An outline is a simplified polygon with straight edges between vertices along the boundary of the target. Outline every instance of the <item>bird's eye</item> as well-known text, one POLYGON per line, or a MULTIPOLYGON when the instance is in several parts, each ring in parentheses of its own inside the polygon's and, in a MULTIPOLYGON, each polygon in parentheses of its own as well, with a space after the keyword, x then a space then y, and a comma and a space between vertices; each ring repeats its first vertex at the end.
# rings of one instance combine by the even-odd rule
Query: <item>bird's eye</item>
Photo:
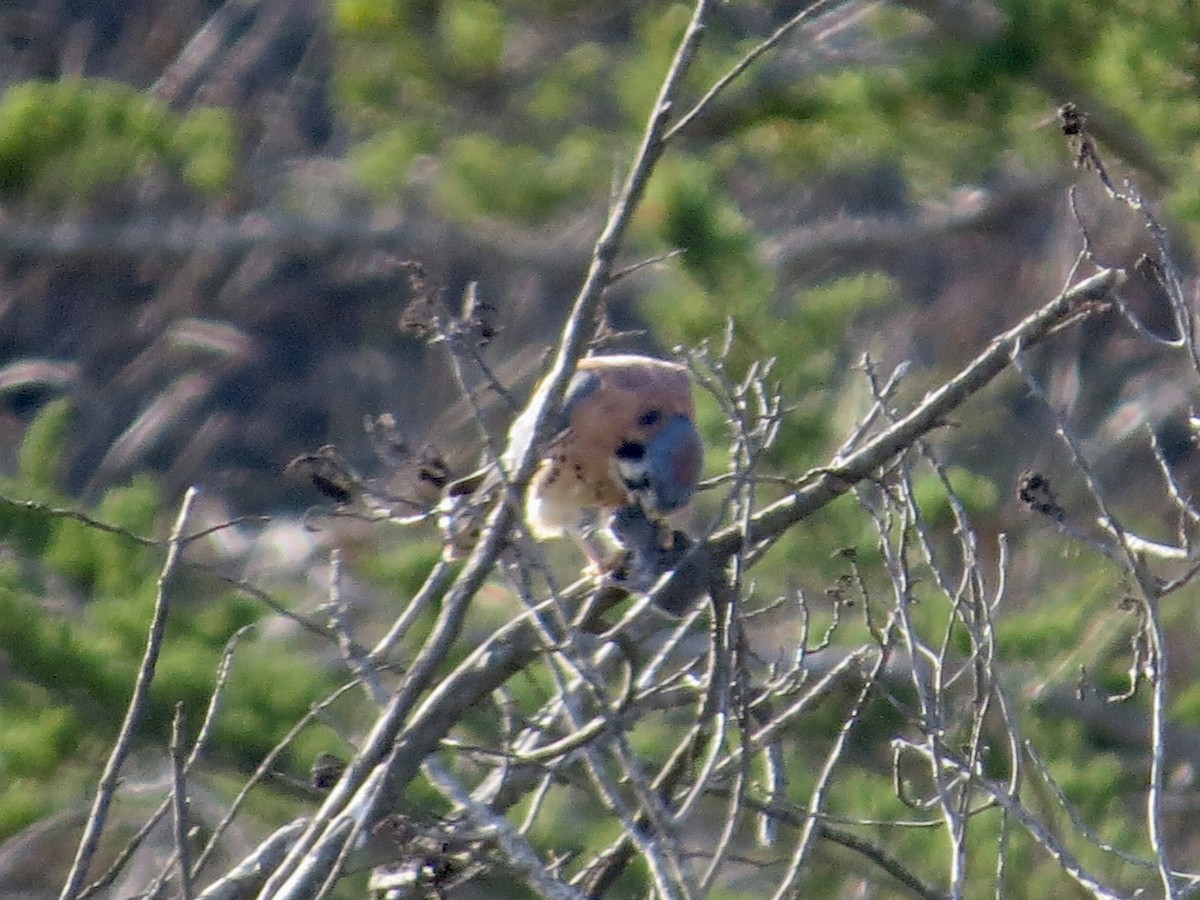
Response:
POLYGON ((617 459, 625 462, 638 462, 642 460, 646 453, 646 449, 645 445, 639 442, 631 441, 624 441, 616 449, 616 454, 617 459))
POLYGON ((662 415, 660 411, 656 409, 652 409, 643 413, 639 416, 637 421, 639 426, 646 427, 652 426, 660 420, 662 415))

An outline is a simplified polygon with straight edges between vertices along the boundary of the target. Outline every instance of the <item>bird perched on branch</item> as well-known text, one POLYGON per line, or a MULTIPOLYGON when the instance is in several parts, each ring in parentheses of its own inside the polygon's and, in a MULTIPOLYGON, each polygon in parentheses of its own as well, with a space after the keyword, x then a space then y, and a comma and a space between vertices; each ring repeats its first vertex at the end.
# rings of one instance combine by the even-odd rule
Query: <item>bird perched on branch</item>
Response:
MULTIPOLYGON (((636 506, 652 523, 662 523, 672 513, 685 507, 697 488, 704 451, 695 425, 691 381, 684 365, 637 354, 590 356, 581 360, 565 394, 556 429, 529 484, 525 500, 526 519, 534 536, 541 540, 569 535, 581 545, 593 568, 605 568, 616 541, 607 531, 608 521, 617 510, 636 506)), ((482 471, 451 484, 443 505, 443 525, 447 531, 447 556, 457 558, 469 550, 478 532, 478 523, 466 525, 459 511, 499 484, 498 473, 482 471)), ((509 429, 509 447, 527 446, 533 424, 533 412, 540 404, 531 402, 509 429)), ((674 532, 667 528, 656 530, 668 544, 674 532)), ((545 392, 549 386, 544 380, 534 392, 545 392)), ((507 471, 517 460, 503 459, 507 471)))

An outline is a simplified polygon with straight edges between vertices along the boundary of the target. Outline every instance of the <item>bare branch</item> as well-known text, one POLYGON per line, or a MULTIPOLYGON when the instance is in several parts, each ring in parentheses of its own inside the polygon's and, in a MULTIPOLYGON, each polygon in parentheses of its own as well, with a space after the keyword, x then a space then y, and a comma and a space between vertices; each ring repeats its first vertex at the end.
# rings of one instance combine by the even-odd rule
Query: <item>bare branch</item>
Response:
POLYGON ((121 768, 131 748, 134 735, 145 711, 150 687, 165 633, 166 621, 170 605, 168 587, 180 560, 183 530, 197 492, 194 486, 186 491, 168 542, 168 550, 157 582, 158 588, 144 654, 125 716, 99 783, 95 799, 66 882, 60 894, 60 900, 74 900, 82 889, 107 820, 108 811, 119 782, 121 768))
POLYGON ((176 703, 174 712, 170 744, 170 755, 172 766, 173 833, 175 845, 176 862, 182 900, 192 900, 193 894, 188 847, 188 838, 189 826, 187 788, 183 755, 183 703, 176 703))
POLYGON ((724 530, 713 537, 709 548, 714 560, 728 559, 744 542, 755 543, 774 536, 819 509, 882 466, 945 420, 946 416, 1006 369, 1015 354, 1046 339, 1064 325, 1081 321, 1102 309, 1125 276, 1120 270, 1105 269, 1072 287, 1012 328, 993 339, 987 348, 951 379, 928 394, 914 410, 855 451, 814 472, 795 493, 762 510, 754 517, 749 534, 743 535, 736 526, 724 530))
POLYGON ((466 812, 475 828, 492 834, 503 850, 509 863, 528 880, 540 896, 554 900, 582 900, 583 895, 570 886, 550 876, 545 865, 525 839, 503 818, 495 815, 484 805, 474 800, 470 794, 436 758, 431 757, 425 761, 423 768, 433 782, 449 799, 466 812))

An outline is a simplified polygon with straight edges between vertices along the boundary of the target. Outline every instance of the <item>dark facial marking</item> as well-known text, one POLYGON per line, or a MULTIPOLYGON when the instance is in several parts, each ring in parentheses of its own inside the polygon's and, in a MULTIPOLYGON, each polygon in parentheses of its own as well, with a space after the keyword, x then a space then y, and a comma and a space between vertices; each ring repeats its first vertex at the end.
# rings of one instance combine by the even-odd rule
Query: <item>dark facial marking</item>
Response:
POLYGON ((623 462, 630 463, 639 462, 644 458, 646 451, 646 447, 644 443, 633 441, 623 441, 617 448, 615 454, 618 460, 623 462))

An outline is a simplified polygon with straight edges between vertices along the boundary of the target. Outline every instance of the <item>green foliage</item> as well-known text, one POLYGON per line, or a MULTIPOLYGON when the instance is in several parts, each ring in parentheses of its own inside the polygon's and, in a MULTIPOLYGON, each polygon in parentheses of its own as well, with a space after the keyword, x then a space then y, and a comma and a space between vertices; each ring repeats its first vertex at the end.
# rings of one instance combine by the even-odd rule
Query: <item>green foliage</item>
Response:
MULTIPOLYGON (((1200 110, 1193 86, 1200 69, 1195 39, 1200 27, 1195 11, 1125 0, 1108 5, 1000 0, 996 17, 958 27, 952 40, 939 37, 923 16, 902 7, 879 7, 859 20, 860 41, 903 42, 912 52, 880 55, 877 62, 840 67, 828 63, 796 77, 756 78, 753 70, 724 95, 709 126, 718 138, 704 147, 705 158, 756 158, 778 179, 854 167, 899 166, 916 195, 937 196, 965 182, 985 180, 996 170, 1068 165, 1069 157, 1055 128, 1038 127, 1064 99, 1093 98, 1127 117, 1138 133, 1132 140, 1121 136, 1122 121, 1107 121, 1117 153, 1176 182, 1169 200, 1175 213, 1200 221, 1200 186, 1192 151, 1200 110)), ((333 6, 337 25, 339 102, 359 128, 364 147, 352 153, 366 184, 394 196, 415 152, 450 161, 437 176, 440 198, 458 218, 505 215, 521 222, 543 222, 562 212, 566 198, 599 199, 611 161, 575 156, 577 166, 558 161, 574 136, 606 149, 626 146, 643 123, 691 10, 683 3, 611 13, 629 39, 602 43, 590 32, 569 27, 577 4, 535 5, 513 0, 339 0, 333 6), (575 36, 575 41, 533 57, 515 51, 530 33, 575 36), (546 164, 551 184, 543 188, 530 175, 546 164), (507 170, 521 187, 498 184, 507 170)), ((743 54, 754 41, 717 18, 687 83, 696 97, 743 54)), ((700 179, 698 203, 727 174, 718 170, 700 179)), ((687 218, 673 227, 686 232, 699 223, 687 218)))
MULTIPOLYGON (((1031 719, 1024 732, 1034 746, 1055 748, 1055 761, 1050 766, 1052 778, 1076 811, 1108 841, 1128 852, 1143 853, 1136 828, 1129 826, 1120 808, 1121 798, 1139 785, 1139 774, 1113 753, 1096 752, 1083 729, 1059 717, 1031 719)), ((853 825, 864 818, 881 823, 937 819, 904 804, 895 793, 893 772, 882 763, 874 772, 870 766, 856 765, 833 777, 825 812, 842 827, 880 846, 885 846, 917 874, 935 885, 944 874, 940 867, 946 840, 943 828, 880 824, 853 825)), ((1010 886, 1014 896, 1053 896, 1062 892, 1062 872, 1044 851, 1016 829, 1009 829, 1006 867, 1016 881, 1010 886)), ((968 886, 978 883, 991 886, 1003 816, 978 796, 967 835, 968 886)), ((863 866, 861 858, 822 847, 807 872, 803 895, 815 897, 835 897, 849 870, 875 884, 879 872, 863 866)), ((1058 800, 1038 775, 1030 775, 1022 782, 1021 795, 1027 808, 1049 823, 1064 815, 1058 800)), ((1104 869, 1113 880, 1139 882, 1139 870, 1124 871, 1108 854, 1079 840, 1071 848, 1089 868, 1104 869)), ((906 798, 917 801, 933 795, 927 771, 922 765, 908 765, 902 757, 899 768, 906 798)), ((789 791, 799 805, 807 801, 818 759, 795 764, 789 791)), ((861 729, 873 723, 869 713, 856 731, 856 743, 862 744, 861 729)), ((877 739, 886 745, 888 734, 878 728, 877 739)), ((988 773, 989 777, 1007 778, 1007 773, 988 773)), ((866 748, 855 750, 860 757, 866 748)))
MULTIPOLYGON (((951 488, 968 516, 990 514, 998 501, 998 491, 994 483, 987 478, 959 467, 952 467, 946 473, 951 488)), ((954 528, 953 511, 941 480, 932 472, 918 478, 914 486, 916 499, 928 526, 940 533, 954 528)))
POLYGON ((756 242, 746 219, 719 186, 723 171, 708 160, 677 157, 663 163, 657 171, 639 214, 642 226, 654 229, 667 248, 683 250, 682 267, 708 293, 734 298, 744 306, 765 302, 772 286, 772 280, 753 256, 756 242))
POLYGON ((502 216, 524 223, 537 224, 547 221, 574 197, 587 198, 589 185, 595 182, 597 142, 589 140, 587 133, 573 133, 546 154, 528 146, 509 145, 489 136, 477 133, 448 139, 444 145, 446 174, 438 186, 438 195, 448 212, 458 218, 469 219, 479 215, 502 216))
MULTIPOLYGON (((280 727, 296 721, 333 686, 327 673, 314 666, 306 654, 290 653, 276 644, 251 642, 239 653, 230 677, 229 692, 231 703, 219 723, 219 737, 225 746, 237 753, 245 767, 252 766, 270 749, 281 734, 280 727)), ((179 689, 187 686, 186 658, 180 658, 181 667, 173 673, 169 665, 164 674, 164 688, 175 683, 179 689)))
MULTIPOLYGON (((1097 637, 1096 628, 1116 630, 1128 617, 1119 617, 1115 607, 1111 574, 1100 570, 1083 579, 1074 572, 1072 578, 1062 580, 1049 592, 1039 595, 1037 604, 1018 615, 1003 616, 997 623, 997 641, 999 654, 1009 662, 1028 661, 1043 662, 1049 659, 1065 660, 1077 650, 1083 640, 1090 637, 1094 652, 1105 644, 1097 637), (1113 611, 1106 617, 1097 617, 1097 610, 1107 606, 1113 611)), ((1079 662, 1092 662, 1086 658, 1079 662)))
MULTIPOLYGON (((1038 716, 1029 722, 1025 735, 1034 747, 1053 748, 1053 757, 1042 756, 1052 779, 1075 812, 1105 840, 1127 852, 1142 854, 1146 851, 1137 821, 1125 815, 1121 805, 1144 784, 1145 772, 1118 753, 1106 752, 1079 724, 1058 716, 1038 716)), ((1136 884, 1142 881, 1144 870, 1133 869, 1123 872, 1121 864, 1114 857, 1083 841, 1076 841, 1072 848, 1084 864, 1107 872, 1110 878, 1136 884)), ((1048 822, 1063 814, 1059 797, 1038 777, 1027 782, 1022 794, 1031 810, 1048 822)), ((1062 875, 1039 852, 1035 869, 1031 869, 1037 884, 1053 886, 1062 875)))
MULTIPOLYGON (((146 641, 165 550, 78 520, 0 503, 0 539, 12 552, 0 556, 0 653, 7 674, 0 682, 0 781, 6 785, 0 804, 0 837, 86 791, 123 717, 146 641), (37 794, 22 787, 39 781, 56 785, 37 794)), ((195 729, 209 700, 221 651, 234 630, 259 620, 263 607, 242 597, 220 593, 184 568, 168 583, 172 605, 149 703, 137 738, 164 747, 175 703, 182 701, 190 728, 195 729)), ((209 754, 236 764, 243 773, 253 768, 285 731, 333 686, 330 675, 281 641, 257 642, 247 636, 237 650, 209 754)), ((68 505, 58 494, 54 478, 71 411, 65 403, 49 404, 28 428, 20 450, 21 472, 1 485, 7 496, 35 496, 58 507, 68 505)), ((137 535, 161 534, 168 517, 159 488, 148 475, 139 475, 127 484, 109 489, 87 516, 137 535)), ((307 764, 304 754, 330 748, 329 733, 307 736, 284 763, 307 764)))
MULTIPOLYGON (((965 10, 950 23, 933 23, 906 6, 877 6, 856 19, 845 45, 885 49, 841 67, 835 52, 810 63, 790 45, 718 101, 711 116, 680 136, 658 166, 636 215, 628 250, 630 257, 680 249, 684 255, 658 267, 640 302, 644 318, 662 345, 716 342, 731 321, 735 341, 728 365, 735 377, 769 357, 777 360, 771 376, 792 408, 762 471, 795 475, 827 458, 872 401, 848 348, 872 344, 867 330, 903 301, 900 285, 875 272, 796 286, 764 264, 759 229, 788 227, 755 222, 742 205, 754 178, 788 183, 861 168, 900 171, 910 199, 941 198, 963 184, 1070 165, 1061 134, 1048 120, 1063 100, 1094 101, 1102 153, 1168 176, 1170 210, 1200 224, 1200 188, 1194 138, 1200 124, 1198 14, 1180 6, 1124 0, 1109 4, 999 0, 996 15, 976 24, 965 10)), ((573 207, 602 200, 608 174, 645 120, 689 13, 685 5, 632 6, 604 21, 615 37, 598 38, 596 29, 569 30, 561 11, 509 1, 484 4, 339 0, 340 95, 360 131, 359 172, 383 193, 401 197, 411 159, 427 154, 435 198, 454 218, 506 217, 522 224, 553 222, 573 207), (560 40, 542 59, 521 58, 518 37, 543 26, 560 40), (481 11, 467 26, 462 10, 481 11)), ((997 655, 1015 679, 1030 670, 1053 682, 1075 679, 1080 667, 1113 689, 1124 687, 1133 617, 1116 608, 1121 592, 1111 568, 1068 556, 1050 542, 1027 563, 1041 577, 1013 587, 996 611, 997 655)), ((822 623, 829 614, 823 592, 844 587, 845 563, 830 555, 839 547, 855 547, 882 607, 892 586, 879 576, 878 536, 852 498, 845 498, 783 537, 753 574, 760 595, 802 590, 822 623)), ((1038 746, 1054 748, 1053 772, 1070 796, 1122 846, 1132 846, 1121 805, 1136 790, 1084 729, 1069 732, 1021 709, 1022 725, 1038 746)), ((968 637, 928 571, 916 562, 913 620, 926 639, 968 652, 968 637)), ((877 777, 842 778, 833 808, 857 817, 908 818, 891 790, 884 763, 877 777)), ((746 48, 747 36, 715 16, 688 85, 694 98, 746 48)), ((959 465, 948 470, 952 488, 973 520, 998 528, 1005 487, 959 465)), ((951 506, 939 478, 916 464, 915 491, 925 521, 945 542, 934 550, 957 561, 951 506)), ((1062 890, 1061 873, 1029 842, 1014 838, 1008 861, 1025 896, 1051 896, 1062 890)), ((795 762, 795 799, 803 803, 820 750, 840 726, 844 705, 829 703, 803 721, 817 751, 795 762)), ((725 470, 729 430, 722 408, 701 396, 699 414, 709 453, 708 474, 725 470)), ((873 760, 901 724, 896 707, 881 702, 859 726, 862 756, 873 760)), ((887 833, 887 844, 904 859, 940 859, 945 835, 926 827, 887 833)), ((994 870, 1000 815, 973 825, 969 864, 982 875, 994 870)), ((988 457, 1006 420, 988 408, 963 412, 980 457, 988 457)), ((649 722, 631 738, 640 755, 657 759, 662 722, 649 722)), ((867 639, 855 613, 847 612, 838 647, 867 639)), ((1200 715, 1196 691, 1181 691, 1174 712, 1190 720, 1200 715)), ((533 704, 546 688, 533 680, 516 689, 522 703, 533 704)), ((760 506, 784 493, 765 483, 755 487, 760 506)), ((985 759, 986 771, 1007 775, 998 755, 985 759)), ((716 490, 700 500, 699 520, 715 505, 716 490)), ((815 873, 803 893, 821 897, 822 881, 815 873)), ((830 884, 841 884, 841 870, 826 858, 830 884)), ((557 795, 563 817, 579 811, 557 795)))
MULTIPOLYGON (((668 270, 642 302, 646 317, 666 343, 694 344, 724 332, 727 318, 733 322, 734 341, 729 359, 735 376, 757 360, 775 359, 768 382, 777 385, 789 410, 777 444, 765 460, 765 472, 777 467, 800 471, 825 452, 867 404, 852 401, 863 380, 843 356, 848 347, 841 334, 847 323, 885 305, 894 296, 895 286, 884 276, 869 274, 838 279, 803 291, 785 305, 771 300, 772 282, 753 255, 742 220, 724 201, 711 197, 708 207, 696 205, 694 197, 685 203, 692 211, 686 216, 669 214, 663 219, 692 221, 691 230, 676 229, 671 237, 684 252, 681 268, 668 270), (709 271, 721 273, 718 279, 707 277, 709 271)), ((698 416, 709 446, 726 444, 727 426, 720 408, 702 400, 698 416)))
POLYGON ((397 196, 408 181, 408 167, 419 153, 437 160, 436 195, 444 210, 459 221, 498 216, 526 224, 542 224, 570 210, 595 203, 609 186, 618 144, 608 126, 623 104, 632 125, 641 126, 646 104, 622 95, 653 92, 673 50, 664 40, 686 21, 687 9, 677 6, 667 17, 656 11, 639 18, 639 49, 620 80, 613 79, 615 59, 607 48, 586 37, 561 52, 532 57, 514 50, 539 28, 538 16, 555 25, 554 9, 513 2, 462 0, 432 4, 409 0, 341 0, 333 7, 339 36, 338 97, 360 133, 361 143, 349 155, 362 182, 384 196, 397 196), (517 15, 523 16, 521 32, 514 27, 517 15))
POLYGON ((626 125, 632 128, 641 128, 652 106, 684 29, 690 17, 689 9, 682 4, 674 3, 661 8, 643 8, 635 12, 631 25, 632 41, 621 63, 612 74, 615 82, 617 103, 626 125))
POLYGON ((1171 707, 1171 716, 1172 720, 1184 723, 1195 729, 1200 723, 1200 684, 1193 683, 1184 687, 1173 700, 1171 707))
MULTIPOLYGON (((785 53, 725 94, 699 128, 681 134, 658 168, 636 215, 628 256, 681 249, 683 256, 659 267, 640 309, 663 344, 713 341, 733 323, 732 375, 767 359, 790 413, 762 471, 795 475, 826 458, 872 401, 848 353, 855 332, 896 304, 901 287, 878 272, 795 285, 763 262, 760 228, 749 213, 747 177, 788 181, 866 166, 901 172, 913 196, 939 196, 964 182, 1069 162, 1056 128, 1039 126, 1062 100, 1089 94, 1131 122, 1117 155, 1164 175, 1170 210, 1200 224, 1200 178, 1196 164, 1200 14, 1177 3, 999 0, 995 20, 950 38, 904 6, 873 7, 850 23, 864 43, 898 40, 906 53, 880 52, 871 63, 839 68, 835 54, 810 67, 785 53)), ((395 202, 416 185, 460 223, 488 217, 545 227, 583 208, 601 209, 653 101, 689 14, 687 5, 628 5, 605 11, 578 0, 334 0, 336 113, 351 129, 350 165, 376 195, 395 202)), ((99 760, 121 717, 146 634, 164 551, 65 517, 0 504, 0 654, 7 675, 0 686, 0 836, 81 791, 79 770, 99 760)), ((140 90, 94 80, 15 84, 0 100, 0 199, 58 206, 88 201, 151 170, 162 170, 205 195, 222 191, 233 179, 234 134, 226 112, 207 108, 178 116, 140 90)), ((1110 569, 1046 551, 1028 567, 1039 571, 997 610, 997 652, 1009 676, 1070 681, 1082 667, 1112 689, 1124 688, 1133 618, 1115 605, 1121 591, 1110 569)), ((214 742, 215 755, 245 770, 331 685, 309 649, 248 636, 236 656, 214 742)), ((237 628, 258 621, 261 609, 190 574, 180 575, 152 700, 139 740, 161 746, 172 705, 183 700, 193 729, 208 697, 221 647, 237 628)), ((848 567, 836 548, 855 547, 871 589, 887 593, 874 528, 848 497, 781 538, 754 574, 759 595, 805 593, 821 627, 832 614, 824 593, 846 590, 848 567)), ((1014 711, 1071 802, 1117 844, 1137 849, 1125 810, 1137 779, 1097 736, 1036 709, 1014 711)), ((914 815, 893 792, 887 747, 916 705, 904 686, 887 685, 853 733, 854 776, 834 778, 829 809, 859 818, 906 819, 914 815)), ((49 405, 25 433, 16 477, 3 481, 4 492, 61 506, 62 445, 70 438, 71 407, 64 401, 49 405)), ((152 478, 138 477, 107 492, 88 514, 141 535, 162 535, 171 506, 152 478)), ((581 810, 574 787, 555 785, 533 835, 572 822, 553 842, 567 850, 612 838, 618 827, 606 810, 581 810)), ((846 697, 834 695, 803 718, 803 751, 790 759, 793 801, 802 805, 844 717, 846 697)), ((353 575, 402 599, 412 595, 437 550, 426 546, 394 553, 364 552, 347 565, 353 575)), ((912 617, 921 634, 969 650, 950 600, 917 562, 912 617)), ((688 85, 694 99, 754 41, 716 16, 688 85)), ((1061 874, 1039 849, 1017 836, 1008 861, 1029 897, 1061 891, 1061 874)), ((902 859, 942 859, 945 835, 935 828, 863 827, 902 859)), ((951 541, 952 510, 940 479, 918 468, 915 495, 928 525, 951 541)), ((956 466, 948 477, 970 515, 984 517, 1001 505, 995 483, 956 466)), ((968 865, 983 874, 992 868, 1001 817, 992 810, 973 823, 968 865)), ((661 762, 673 720, 648 718, 628 736, 638 758, 661 762)), ((844 859, 820 852, 803 895, 832 896, 844 886, 844 859)), ((508 686, 519 712, 534 710, 555 689, 545 668, 508 686)), ((302 763, 320 750, 345 751, 336 729, 324 724, 303 734, 284 766, 302 763)), ((469 638, 486 634, 514 613, 502 595, 471 609, 469 638)), ((701 397, 700 421, 710 448, 728 444, 729 423, 713 398, 701 397)), ((498 727, 491 710, 477 710, 462 725, 463 737, 494 744, 498 727)), ((846 613, 833 652, 867 640, 859 606, 846 613)), ((1200 720, 1200 691, 1185 687, 1173 697, 1173 717, 1200 720)), ((404 637, 405 652, 422 646, 434 609, 404 637)), ((636 866, 616 893, 644 893, 636 866)), ((785 493, 783 487, 756 486, 760 506, 785 493)), ((1062 813, 1045 790, 1038 810, 1050 820, 1062 813)), ((1174 633, 1194 631, 1191 613, 1179 610, 1174 633)), ((985 773, 1006 776, 998 754, 984 759, 985 773)), ((725 470, 722 454, 710 450, 709 472, 725 470)))
POLYGON ((355 560, 353 570, 355 576, 371 581, 401 602, 416 592, 424 580, 424 576, 440 556, 440 548, 434 542, 400 542, 398 546, 386 553, 377 553, 365 555, 355 560))
MULTIPOLYGON (((154 562, 148 548, 131 543, 125 536, 100 531, 81 522, 67 521, 56 527, 43 558, 51 569, 70 579, 73 586, 86 594, 101 597, 122 598, 121 602, 138 595, 143 602, 154 595, 145 592, 153 587, 154 562)), ((95 513, 96 518, 138 534, 151 534, 162 502, 157 487, 149 475, 139 475, 130 484, 113 488, 105 494, 95 513)))
POLYGON ((225 111, 201 108, 181 117, 144 92, 119 83, 95 79, 70 79, 58 82, 22 82, 9 87, 0 100, 0 200, 28 199, 53 206, 84 204, 104 188, 125 183, 153 166, 160 166, 200 192, 212 194, 227 187, 233 171, 233 135, 231 121, 225 111))
POLYGON ((597 105, 597 98, 606 99, 609 85, 603 80, 611 50, 595 41, 584 41, 548 63, 544 76, 518 89, 524 106, 540 128, 586 117, 587 111, 597 105))
MULTIPOLYGON (((9 687, 15 687, 23 678, 31 684, 42 685, 60 699, 70 701, 89 696, 93 704, 80 711, 85 713, 100 712, 109 704, 119 703, 120 688, 113 678, 112 665, 104 648, 92 646, 86 637, 62 618, 47 616, 33 597, 17 587, 6 585, 0 592, 0 611, 3 615, 0 643, 11 663, 14 680, 9 687)), ((36 700, 35 695, 21 693, 13 697, 23 702, 36 700)))
POLYGON ((63 398, 48 404, 28 427, 18 454, 18 477, 27 485, 42 492, 51 492, 58 483, 61 460, 60 451, 69 425, 72 408, 69 399, 63 398))
POLYGON ((0 774, 10 777, 44 777, 51 774, 60 757, 74 749, 80 734, 80 724, 73 711, 67 708, 58 707, 47 711, 35 718, 28 718, 23 721, 7 723, 0 774))
POLYGON ((377 193, 385 195, 398 194, 407 182, 409 165, 416 156, 434 150, 437 145, 436 132, 423 122, 416 121, 409 123, 403 123, 378 133, 352 148, 349 162, 365 186, 377 193))
POLYGON ((167 163, 177 165, 185 182, 203 194, 210 195, 219 194, 231 185, 235 168, 235 137, 232 118, 225 109, 206 107, 193 109, 179 120, 169 139, 170 154, 167 163))
MULTIPOLYGON (((43 817, 55 808, 55 802, 60 800, 56 791, 50 791, 42 781, 35 779, 6 778, 4 802, 0 804, 0 834, 5 836, 13 834, 29 823, 43 817)), ((0 776, 4 767, 0 764, 0 776)))
MULTIPOLYGON (((14 479, 0 478, 0 486, 8 490, 21 486, 30 499, 46 501, 56 499, 62 448, 73 411, 69 400, 63 399, 47 404, 40 414, 27 428, 17 455, 17 473, 14 479)), ((0 540, 10 542, 19 553, 37 555, 42 553, 54 533, 49 517, 36 510, 22 510, 0 503, 0 540)))
POLYGON ((502 57, 507 44, 510 15, 502 4, 479 0, 441 3, 432 8, 420 3, 343 0, 334 9, 348 63, 338 71, 339 92, 349 115, 363 130, 363 141, 350 151, 351 164, 364 184, 382 196, 400 195, 409 180, 409 166, 419 154, 439 161, 440 169, 434 187, 445 212, 464 222, 479 217, 501 217, 538 225, 592 198, 607 181, 610 162, 604 154, 607 138, 586 126, 563 129, 561 121, 533 122, 548 119, 548 105, 560 105, 579 80, 581 70, 594 75, 595 54, 574 53, 557 63, 562 72, 558 102, 533 82, 527 94, 516 88, 511 111, 507 99, 497 106, 496 85, 503 82, 502 57), (496 110, 494 131, 456 129, 456 111, 446 99, 450 88, 496 110))
POLYGON ((498 75, 506 39, 506 19, 499 5, 488 0, 447 0, 439 5, 437 29, 441 44, 445 48, 447 61, 458 72, 481 79, 498 75))

